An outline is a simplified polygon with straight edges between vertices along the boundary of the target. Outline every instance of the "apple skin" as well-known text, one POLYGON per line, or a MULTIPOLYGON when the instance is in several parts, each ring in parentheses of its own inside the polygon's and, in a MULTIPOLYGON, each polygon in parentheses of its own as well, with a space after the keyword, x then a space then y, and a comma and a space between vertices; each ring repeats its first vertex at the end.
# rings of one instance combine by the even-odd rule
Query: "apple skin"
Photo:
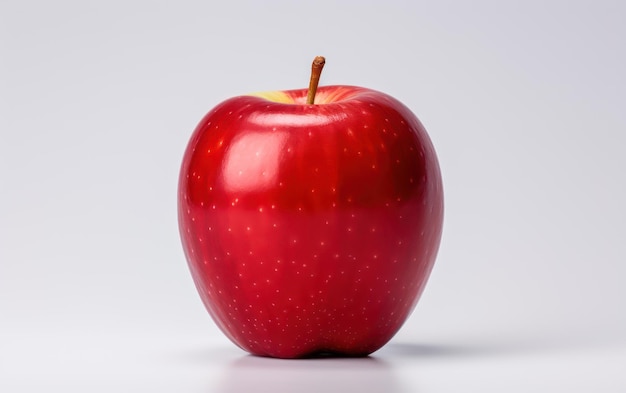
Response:
POLYGON ((254 355, 297 359, 323 353, 347 356, 366 356, 383 346, 398 331, 416 305, 432 269, 440 243, 443 219, 443 191, 439 165, 431 140, 415 115, 396 99, 374 90, 351 86, 326 86, 318 88, 315 105, 305 104, 307 89, 263 93, 227 99, 209 112, 197 126, 185 151, 179 179, 178 214, 182 243, 194 283, 207 310, 221 330, 238 346, 254 355))

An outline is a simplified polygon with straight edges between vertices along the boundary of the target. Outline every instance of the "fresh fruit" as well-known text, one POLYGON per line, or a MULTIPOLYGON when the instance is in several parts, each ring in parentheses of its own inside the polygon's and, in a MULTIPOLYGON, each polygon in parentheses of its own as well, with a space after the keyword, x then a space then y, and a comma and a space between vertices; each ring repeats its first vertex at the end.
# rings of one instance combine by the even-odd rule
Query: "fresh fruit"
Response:
POLYGON ((389 341, 412 312, 432 270, 441 238, 443 215, 443 194, 440 170, 433 145, 421 123, 407 107, 388 95, 373 90, 351 86, 328 86, 317 89, 315 73, 323 67, 323 58, 316 58, 311 86, 307 89, 260 93, 235 97, 222 102, 208 113, 194 131, 183 158, 178 191, 178 218, 183 246, 194 281, 205 306, 219 327, 234 343, 252 354, 284 358, 304 357, 322 353, 360 357, 372 353, 389 341))

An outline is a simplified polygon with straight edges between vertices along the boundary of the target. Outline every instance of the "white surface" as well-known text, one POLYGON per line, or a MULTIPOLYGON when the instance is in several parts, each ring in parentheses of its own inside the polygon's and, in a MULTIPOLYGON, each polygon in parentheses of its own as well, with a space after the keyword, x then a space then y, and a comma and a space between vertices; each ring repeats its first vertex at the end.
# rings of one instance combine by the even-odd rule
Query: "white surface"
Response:
POLYGON ((614 1, 438 2, 366 1, 298 3, 285 2, 162 2, 2 1, 0 9, 0 392, 72 391, 346 391, 429 392, 624 391, 626 358, 625 207, 626 64, 624 2, 614 1), (322 84, 358 84, 387 92, 410 106, 427 127, 440 156, 446 192, 446 220, 441 253, 427 289, 414 314, 394 340, 370 359, 333 359, 286 361, 248 357, 223 338, 204 311, 187 272, 178 237, 175 204, 178 169, 185 144, 201 116, 219 101, 240 93, 307 86, 310 60, 319 53, 328 57, 322 84))

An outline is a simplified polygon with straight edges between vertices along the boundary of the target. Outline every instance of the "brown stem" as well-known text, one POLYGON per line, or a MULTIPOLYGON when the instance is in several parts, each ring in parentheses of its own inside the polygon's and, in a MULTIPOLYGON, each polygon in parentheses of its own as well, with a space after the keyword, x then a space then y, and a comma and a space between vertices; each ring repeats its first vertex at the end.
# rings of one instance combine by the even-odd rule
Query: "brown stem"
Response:
POLYGON ((312 64, 311 74, 306 103, 310 105, 314 104, 315 97, 318 86, 321 73, 325 63, 325 58, 322 56, 316 56, 312 64))

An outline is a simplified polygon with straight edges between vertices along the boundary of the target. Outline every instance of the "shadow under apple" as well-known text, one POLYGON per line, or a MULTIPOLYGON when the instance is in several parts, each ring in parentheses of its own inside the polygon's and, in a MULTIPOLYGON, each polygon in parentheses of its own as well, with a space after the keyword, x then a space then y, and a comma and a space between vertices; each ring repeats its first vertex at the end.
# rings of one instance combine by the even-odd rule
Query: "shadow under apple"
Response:
POLYGON ((423 344, 400 342, 391 342, 375 353, 378 357, 389 359, 424 359, 447 358, 468 358, 488 355, 505 349, 482 346, 470 346, 423 344))
POLYGON ((327 393, 338 392, 382 392, 391 393, 399 391, 399 385, 389 364, 383 360, 372 356, 359 358, 323 357, 307 359, 282 359, 266 358, 249 355, 238 359, 229 365, 224 372, 218 391, 223 392, 297 392, 302 393, 323 392, 327 393))

